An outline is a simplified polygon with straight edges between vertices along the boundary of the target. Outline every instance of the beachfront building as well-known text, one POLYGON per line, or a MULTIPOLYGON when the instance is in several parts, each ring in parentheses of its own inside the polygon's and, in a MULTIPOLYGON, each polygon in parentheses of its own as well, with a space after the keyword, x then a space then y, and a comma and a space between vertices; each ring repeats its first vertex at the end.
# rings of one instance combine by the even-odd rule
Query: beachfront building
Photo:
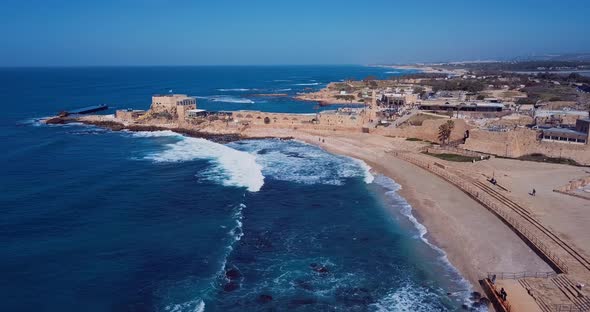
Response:
POLYGON ((418 101, 418 95, 411 93, 386 93, 381 96, 379 103, 380 106, 386 108, 397 108, 402 107, 408 105, 415 105, 418 101))
POLYGON ((323 111, 317 114, 316 119, 318 124, 324 126, 337 126, 347 128, 357 128, 362 126, 364 122, 363 118, 365 114, 364 109, 354 108, 341 108, 337 110, 331 110, 323 111))
POLYGON ((534 115, 535 125, 549 125, 560 126, 564 125, 573 126, 577 124, 577 120, 587 118, 588 116, 588 111, 568 110, 546 110, 536 109, 534 115))
POLYGON ((576 125, 574 129, 566 128, 561 128, 555 127, 542 130, 542 141, 551 141, 555 142, 568 143, 587 144, 590 136, 590 119, 579 119, 576 121, 576 125))
POLYGON ((434 102, 423 102, 419 107, 420 110, 433 111, 450 111, 473 112, 500 112, 504 109, 504 105, 501 103, 495 103, 473 102, 468 103, 460 102, 452 102, 454 103, 447 102, 441 103, 432 101, 434 102))
POLYGON ((183 121, 188 115, 188 111, 196 109, 196 100, 194 97, 190 97, 184 94, 166 94, 162 95, 152 95, 152 103, 150 107, 150 112, 158 114, 159 113, 170 114, 173 116, 177 117, 179 121, 183 121))

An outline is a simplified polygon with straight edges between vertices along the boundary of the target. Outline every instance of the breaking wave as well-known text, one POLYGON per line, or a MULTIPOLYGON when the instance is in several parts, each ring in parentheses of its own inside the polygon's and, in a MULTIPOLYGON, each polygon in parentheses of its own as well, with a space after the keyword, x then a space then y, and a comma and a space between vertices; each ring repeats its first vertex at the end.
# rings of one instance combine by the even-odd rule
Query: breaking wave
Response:
POLYGON ((296 86, 316 86, 322 84, 318 82, 314 82, 312 83, 303 83, 293 84, 296 86))
POLYGON ((258 192, 264 183, 264 177, 262 174, 262 166, 257 163, 255 155, 233 149, 227 146, 209 141, 205 139, 186 137, 168 130, 167 131, 143 132, 136 132, 132 136, 141 137, 164 137, 166 136, 178 138, 176 142, 166 144, 165 150, 152 153, 144 157, 155 162, 178 162, 191 161, 197 159, 204 159, 209 160, 216 165, 215 167, 200 173, 199 176, 213 181, 220 182, 224 185, 231 186, 245 187, 251 192, 258 192))
POLYGON ((168 312, 201 312, 205 311, 205 304, 203 300, 199 299, 195 300, 189 301, 183 303, 170 305, 166 306, 164 310, 168 312))
POLYGON ((253 100, 239 97, 228 96, 224 95, 215 95, 213 96, 197 96, 197 98, 202 99, 203 99, 214 102, 237 103, 248 104, 252 104, 256 103, 253 100))
POLYGON ((262 172, 267 177, 283 181, 288 181, 305 184, 320 184, 343 185, 345 178, 362 177, 367 184, 373 182, 373 176, 370 172, 370 167, 360 160, 331 154, 315 146, 296 141, 284 141, 272 139, 270 140, 253 140, 230 143, 229 146, 256 155, 257 162, 262 165, 262 172))
POLYGON ((382 298, 377 302, 371 305, 377 310, 375 311, 390 311, 413 312, 441 311, 448 310, 440 304, 438 298, 439 294, 437 294, 424 287, 419 287, 415 285, 407 285, 396 290, 382 298))
MULTIPOLYGON (((439 258, 446 266, 449 270, 452 276, 458 284, 462 285, 465 290, 464 293, 464 301, 468 301, 470 293, 472 289, 471 285, 452 264, 449 260, 446 252, 439 247, 429 241, 426 235, 428 232, 426 227, 420 223, 412 213, 412 207, 398 192, 402 187, 392 179, 382 175, 378 175, 374 181, 377 184, 388 190, 385 194, 396 202, 396 206, 401 206, 400 213, 407 218, 414 226, 418 232, 417 237, 429 246, 439 254, 439 258)), ((399 311, 407 311, 403 309, 399 311)))
POLYGON ((218 91, 223 92, 237 92, 254 91, 259 89, 242 88, 223 88, 221 89, 217 89, 218 91))
POLYGON ((154 137, 177 137, 182 138, 183 136, 182 135, 177 133, 170 130, 164 130, 160 131, 148 131, 134 132, 130 132, 133 137, 145 138, 154 137))

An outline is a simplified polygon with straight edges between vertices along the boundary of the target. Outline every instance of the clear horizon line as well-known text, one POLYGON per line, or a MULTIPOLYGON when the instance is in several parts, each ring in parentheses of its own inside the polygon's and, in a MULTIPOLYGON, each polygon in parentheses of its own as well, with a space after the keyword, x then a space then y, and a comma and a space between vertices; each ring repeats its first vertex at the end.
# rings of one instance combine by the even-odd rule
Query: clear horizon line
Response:
POLYGON ((386 65, 388 64, 355 64, 351 63, 347 64, 346 63, 338 64, 334 63, 318 64, 309 63, 311 64, 196 64, 174 65, 156 64, 152 65, 148 64, 132 65, 10 65, 8 66, 0 65, 0 69, 29 68, 98 68, 105 67, 103 68, 122 67, 262 67, 285 66, 301 67, 306 66, 365 66, 386 65))

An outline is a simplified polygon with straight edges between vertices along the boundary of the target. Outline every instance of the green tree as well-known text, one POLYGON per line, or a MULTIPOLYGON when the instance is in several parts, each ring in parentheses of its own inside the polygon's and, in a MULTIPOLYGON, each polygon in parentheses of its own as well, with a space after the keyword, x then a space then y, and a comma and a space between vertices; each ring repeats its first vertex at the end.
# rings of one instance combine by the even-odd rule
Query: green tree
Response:
POLYGON ((447 122, 439 126, 439 131, 438 138, 442 145, 443 144, 448 143, 450 139, 452 131, 453 130, 455 125, 453 120, 448 120, 447 122))

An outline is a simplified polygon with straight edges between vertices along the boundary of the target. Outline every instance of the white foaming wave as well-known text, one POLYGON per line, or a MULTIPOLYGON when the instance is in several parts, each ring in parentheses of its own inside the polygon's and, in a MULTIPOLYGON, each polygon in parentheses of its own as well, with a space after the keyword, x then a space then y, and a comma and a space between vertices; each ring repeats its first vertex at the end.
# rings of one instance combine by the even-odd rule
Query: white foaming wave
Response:
POLYGON ((390 74, 394 74, 401 73, 400 71, 388 71, 384 73, 390 74))
POLYGON ((357 162, 364 172, 364 177, 365 183, 369 184, 373 182, 375 178, 371 171, 372 168, 362 160, 354 158, 350 158, 354 161, 357 162))
POLYGON ((463 300, 468 303, 469 299, 469 295, 472 290, 472 286, 460 273, 457 268, 453 266, 444 250, 429 241, 426 235, 428 232, 426 227, 418 221, 412 213, 412 207, 398 192, 402 187, 392 179, 383 175, 378 175, 374 181, 376 183, 387 189, 386 195, 389 196, 401 205, 400 213, 406 217, 414 226, 418 231, 418 238, 428 245, 440 255, 439 259, 449 268, 454 275, 458 277, 457 282, 464 286, 465 290, 463 300))
POLYGON ((240 241, 243 236, 243 210, 247 206, 241 202, 235 209, 233 217, 236 223, 235 227, 231 229, 228 233, 231 240, 229 244, 226 248, 226 252, 224 256, 219 270, 216 275, 216 277, 222 276, 225 278, 225 274, 227 264, 227 260, 233 250, 236 243, 240 241))
POLYGON ((437 311, 442 310, 440 306, 436 304, 438 295, 430 291, 426 288, 416 286, 405 285, 382 298, 370 306, 374 307, 378 311, 383 311, 418 312, 437 311))
POLYGON ((343 156, 339 156, 331 154, 315 146, 297 141, 283 141, 271 139, 269 140, 253 140, 236 143, 230 143, 231 146, 244 151, 255 154, 258 162, 263 166, 262 172, 267 177, 271 177, 277 180, 288 181, 305 184, 322 184, 341 185, 345 178, 359 177, 363 177, 366 183, 372 183, 373 177, 370 173, 370 167, 362 161, 343 156))
POLYGON ((293 89, 289 88, 286 88, 282 89, 277 89, 274 91, 279 92, 283 92, 290 91, 293 89))
POLYGON ((218 91, 223 92, 242 92, 256 90, 258 89, 242 88, 220 88, 222 89, 217 89, 218 91))
POLYGON ((181 134, 174 132, 170 130, 162 130, 160 131, 145 131, 131 132, 131 136, 141 138, 158 137, 183 137, 181 134))
POLYGON ((204 159, 209 160, 217 165, 216 171, 208 170, 209 175, 203 177, 220 182, 224 185, 231 186, 245 187, 251 192, 258 192, 264 183, 264 177, 262 174, 262 166, 257 163, 255 156, 245 152, 238 151, 227 146, 199 138, 184 137, 171 131, 157 131, 155 132, 138 132, 133 135, 146 137, 161 136, 178 136, 181 140, 167 145, 164 151, 156 152, 143 158, 158 162, 178 162, 189 161, 197 159, 204 159))
MULTIPOLYGON (((246 208, 246 204, 241 203, 234 207, 233 217, 235 222, 235 225, 228 233, 230 241, 222 258, 220 268, 211 279, 211 289, 215 289, 215 285, 218 278, 223 276, 225 279, 225 273, 227 264, 227 260, 233 250, 236 243, 244 236, 242 228, 243 224, 242 222, 243 218, 243 209, 246 208)), ((202 299, 198 298, 197 299, 178 304, 169 305, 165 307, 165 311, 174 312, 201 312, 205 311, 205 303, 202 299)))
POLYGON ((32 126, 37 127, 41 126, 46 125, 44 121, 51 118, 52 117, 42 117, 40 118, 32 118, 20 121, 16 124, 21 125, 28 125, 32 126))
POLYGON ((239 97, 228 96, 224 95, 216 95, 212 96, 197 96, 196 98, 209 100, 210 101, 215 102, 236 103, 248 104, 252 104, 256 103, 253 100, 239 97))
POLYGON ((172 312, 204 312, 205 310, 205 304, 203 300, 201 299, 196 299, 198 300, 193 300, 178 304, 169 305, 165 307, 165 311, 172 312))
POLYGON ((318 82, 314 82, 312 83, 303 83, 293 84, 296 86, 316 86, 322 84, 318 82))

